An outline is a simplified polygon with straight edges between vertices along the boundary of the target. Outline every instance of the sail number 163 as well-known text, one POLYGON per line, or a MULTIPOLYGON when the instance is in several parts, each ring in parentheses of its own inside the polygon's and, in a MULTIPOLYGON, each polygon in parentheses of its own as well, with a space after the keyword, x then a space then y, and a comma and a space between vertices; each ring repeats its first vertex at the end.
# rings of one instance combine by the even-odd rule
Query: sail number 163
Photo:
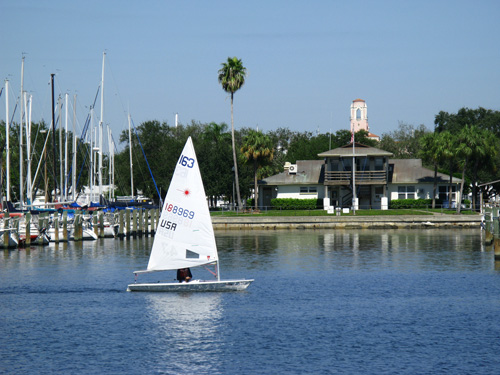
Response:
POLYGON ((189 168, 193 168, 195 161, 193 158, 190 158, 186 156, 182 155, 181 155, 179 159, 178 165, 179 164, 185 166, 189 168))

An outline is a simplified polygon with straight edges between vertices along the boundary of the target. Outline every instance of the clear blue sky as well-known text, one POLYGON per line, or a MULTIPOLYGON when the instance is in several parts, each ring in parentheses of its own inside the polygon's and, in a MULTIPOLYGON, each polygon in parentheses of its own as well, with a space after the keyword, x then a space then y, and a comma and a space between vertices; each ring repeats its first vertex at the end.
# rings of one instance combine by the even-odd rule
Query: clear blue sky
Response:
MULTIPOLYGON (((127 126, 126 113, 129 107, 135 125, 154 119, 174 124, 174 115, 178 112, 180 122, 230 122, 230 100, 217 81, 217 71, 228 56, 238 56, 247 68, 249 75, 243 88, 235 94, 235 127, 258 127, 265 132, 283 126, 297 131, 318 130, 322 133, 349 128, 349 107, 354 99, 361 98, 367 102, 370 130, 379 135, 396 130, 399 122, 433 128, 434 116, 441 110, 455 112, 462 107, 500 110, 500 1, 427 0, 411 1, 144 1, 67 1, 1 0, 2 30, 0 37, 0 79, 9 79, 12 104, 20 92, 21 55, 25 54, 25 90, 33 94, 33 122, 43 118, 50 122, 50 73, 56 73, 56 94, 78 94, 77 116, 79 123, 83 123, 101 80, 102 54, 106 50, 104 123, 111 125, 115 139, 127 126)), ((0 101, 0 118, 5 119, 5 92, 0 101)))

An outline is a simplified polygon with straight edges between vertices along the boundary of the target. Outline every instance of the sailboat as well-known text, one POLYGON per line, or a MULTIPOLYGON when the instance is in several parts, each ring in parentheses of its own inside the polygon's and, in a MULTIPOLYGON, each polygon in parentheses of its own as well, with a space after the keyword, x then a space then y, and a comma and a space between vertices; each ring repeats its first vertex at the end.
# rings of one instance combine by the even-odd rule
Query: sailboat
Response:
POLYGON ((135 283, 128 285, 127 291, 165 292, 196 291, 237 291, 246 289, 254 279, 221 280, 218 253, 213 228, 200 172, 191 137, 189 137, 178 160, 163 206, 147 268, 148 269, 134 272, 136 278, 135 283), (203 266, 216 276, 216 280, 191 280, 187 282, 165 282, 137 283, 138 274, 160 271, 175 270, 203 266), (214 272, 207 267, 214 264, 214 272))

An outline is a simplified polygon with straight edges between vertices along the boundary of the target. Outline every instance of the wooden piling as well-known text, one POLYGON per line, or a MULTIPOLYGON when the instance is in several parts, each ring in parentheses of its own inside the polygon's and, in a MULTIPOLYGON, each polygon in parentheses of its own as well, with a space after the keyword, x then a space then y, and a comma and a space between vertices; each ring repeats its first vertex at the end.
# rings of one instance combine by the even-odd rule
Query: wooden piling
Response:
POLYGON ((67 220, 68 213, 65 209, 63 212, 63 220, 62 237, 62 241, 67 242, 68 240, 67 220))
POLYGON ((10 229, 9 226, 10 219, 9 214, 8 212, 5 212, 4 217, 4 227, 3 246, 5 248, 9 248, 10 229))
POLYGON ((138 211, 138 236, 141 237, 142 237, 143 233, 144 219, 143 210, 141 207, 138 211))
POLYGON ((126 210, 125 213, 125 219, 126 233, 126 237, 129 238, 131 234, 130 221, 131 216, 130 214, 130 210, 126 210))
POLYGON ((98 236, 98 217, 97 212, 94 211, 92 217, 92 224, 95 235, 98 236))
POLYGON ((26 237, 25 244, 28 248, 31 244, 31 235, 30 231, 31 225, 31 218, 32 220, 31 213, 29 212, 27 212, 25 216, 26 233, 26 237))
POLYGON ((55 243, 59 243, 59 220, 58 215, 55 215, 54 218, 54 239, 55 243))
POLYGON ((118 236, 120 240, 123 240, 124 238, 124 211, 122 210, 120 210, 118 216, 119 214, 119 223, 118 236))
POLYGON ((133 210, 132 215, 132 235, 135 239, 137 235, 137 210, 133 210))
POLYGON ((150 209, 146 209, 144 214, 145 218, 144 223, 144 233, 146 237, 150 234, 149 228, 150 222, 150 214, 151 210, 150 209))
POLYGON ((74 241, 77 242, 82 240, 83 233, 82 230, 82 215, 80 214, 75 214, 74 221, 74 226, 73 233, 74 241))
POLYGON ((104 238, 104 214, 101 210, 98 215, 99 225, 99 238, 104 238))

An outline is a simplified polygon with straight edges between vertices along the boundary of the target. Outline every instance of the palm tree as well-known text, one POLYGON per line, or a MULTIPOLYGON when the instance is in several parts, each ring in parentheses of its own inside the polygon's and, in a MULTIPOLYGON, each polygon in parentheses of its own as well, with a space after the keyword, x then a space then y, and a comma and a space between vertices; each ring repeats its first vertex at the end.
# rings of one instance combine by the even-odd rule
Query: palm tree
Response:
MULTIPOLYGON (((491 161, 496 154, 495 136, 487 130, 482 129, 475 125, 471 126, 467 125, 462 128, 458 135, 459 145, 457 149, 457 155, 462 158, 462 178, 460 196, 462 198, 465 176, 465 172, 469 162, 473 162, 471 181, 472 183, 472 204, 475 209, 476 187, 477 175, 480 164, 485 164, 491 161)), ((460 203, 457 206, 457 213, 460 213, 460 203)))
POLYGON ((254 176, 254 191, 255 193, 254 206, 257 211, 258 207, 258 169, 271 162, 274 156, 274 151, 271 138, 260 131, 250 130, 245 138, 241 151, 245 157, 247 162, 253 162, 254 176))
POLYGON ((421 152, 423 159, 431 163, 434 167, 434 183, 432 201, 432 208, 435 209, 435 198, 437 194, 437 178, 438 168, 439 164, 443 157, 444 149, 444 144, 441 140, 441 133, 433 132, 435 133, 428 133, 423 136, 420 141, 421 147, 421 152))
POLYGON ((218 72, 218 81, 222 86, 223 90, 231 94, 231 121, 232 141, 232 145, 234 166, 235 182, 238 206, 242 210, 242 206, 239 185, 237 162, 235 143, 233 111, 233 101, 234 93, 240 89, 245 82, 246 74, 247 76, 246 69, 243 65, 241 60, 236 57, 232 58, 228 57, 227 62, 221 64, 222 68, 218 72))
POLYGON ((448 208, 451 209, 452 207, 452 185, 453 173, 456 167, 457 138, 457 136, 450 131, 446 130, 441 132, 439 136, 441 147, 443 148, 441 157, 446 160, 448 165, 449 184, 448 185, 448 208))

